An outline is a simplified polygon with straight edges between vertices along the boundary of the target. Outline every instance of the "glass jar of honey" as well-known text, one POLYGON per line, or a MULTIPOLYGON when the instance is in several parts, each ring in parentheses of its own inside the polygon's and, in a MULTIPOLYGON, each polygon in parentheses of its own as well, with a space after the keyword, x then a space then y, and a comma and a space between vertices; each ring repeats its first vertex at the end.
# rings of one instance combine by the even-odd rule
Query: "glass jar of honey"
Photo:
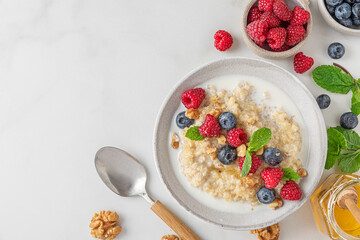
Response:
MULTIPOLYGON (((352 187, 356 190, 359 197, 360 195, 360 180, 359 176, 348 174, 331 174, 324 182, 312 195, 310 199, 317 224, 318 227, 321 232, 327 235, 332 239, 337 240, 360 240, 360 225, 348 209, 342 209, 337 204, 337 198, 342 191, 347 188, 352 187)), ((356 206, 360 207, 360 201, 358 201, 356 206)))

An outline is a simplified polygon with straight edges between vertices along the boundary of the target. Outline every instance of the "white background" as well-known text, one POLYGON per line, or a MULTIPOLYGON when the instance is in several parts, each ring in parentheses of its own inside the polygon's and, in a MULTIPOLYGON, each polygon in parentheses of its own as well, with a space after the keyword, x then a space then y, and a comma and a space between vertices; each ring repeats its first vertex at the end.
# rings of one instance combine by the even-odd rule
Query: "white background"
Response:
MULTIPOLYGON (((127 0, 1 0, 0 5, 0 152, 1 159, 0 174, 1 198, 0 239, 90 239, 88 224, 94 212, 107 209, 118 212, 123 230, 118 239, 160 239, 162 235, 171 233, 170 229, 152 213, 147 202, 140 198, 126 199, 113 194, 101 181, 94 168, 94 155, 101 146, 110 145, 125 149, 136 157, 146 166, 149 176, 148 190, 154 198, 159 199, 177 214, 204 240, 257 239, 247 232, 226 231, 197 219, 184 211, 168 194, 155 169, 152 148, 152 137, 156 116, 163 100, 173 85, 192 69, 207 62, 225 57, 243 56, 260 59, 245 46, 240 33, 240 20, 246 0, 127 0), (220 29, 227 30, 234 36, 234 44, 228 52, 219 52, 213 46, 213 34, 220 29)), ((316 65, 333 63, 327 54, 327 46, 334 41, 341 41, 346 47, 346 55, 337 62, 347 67, 355 77, 359 77, 360 41, 357 37, 344 36, 328 27, 320 16, 315 0, 311 4, 314 21, 313 31, 309 40, 303 48, 304 53, 313 56, 316 65)), ((316 229, 310 205, 306 203, 301 209, 280 223, 281 229, 281 239, 328 239, 316 229)), ((323 111, 327 126, 337 126, 340 114, 349 110, 350 96, 337 96, 329 94, 333 99, 329 109, 323 111)), ((296 74, 315 96, 325 92, 314 84, 310 72, 302 75, 296 74)), ((294 73, 291 59, 270 61, 294 73)))

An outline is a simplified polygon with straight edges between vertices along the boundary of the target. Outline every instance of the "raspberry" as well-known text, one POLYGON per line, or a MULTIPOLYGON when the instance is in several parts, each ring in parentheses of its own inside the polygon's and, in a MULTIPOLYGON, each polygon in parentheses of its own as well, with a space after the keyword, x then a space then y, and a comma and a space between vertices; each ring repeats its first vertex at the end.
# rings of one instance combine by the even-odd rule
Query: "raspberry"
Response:
POLYGON ((265 12, 261 15, 260 20, 262 20, 268 23, 268 27, 271 28, 279 27, 281 23, 281 20, 272 12, 265 12))
POLYGON ((295 8, 293 10, 293 17, 290 21, 290 24, 293 25, 303 25, 307 23, 310 17, 310 13, 307 11, 303 9, 299 6, 295 6, 295 8))
POLYGON ((232 46, 233 42, 233 39, 231 35, 227 32, 223 30, 219 30, 215 33, 214 38, 215 39, 214 44, 215 48, 219 50, 220 51, 224 51, 228 49, 232 46))
POLYGON ((257 6, 253 6, 249 11, 248 18, 248 23, 250 23, 256 20, 259 20, 262 14, 258 7, 257 6))
POLYGON ((265 44, 265 42, 260 42, 254 41, 256 45, 257 44, 259 47, 263 48, 265 44))
POLYGON ((309 57, 304 55, 303 52, 300 52, 296 54, 294 58, 294 68, 295 72, 302 74, 303 73, 310 69, 314 63, 314 62, 313 58, 309 57))
POLYGON ((215 137, 220 135, 221 128, 216 118, 213 116, 209 114, 207 114, 205 120, 205 121, 198 129, 200 134, 205 137, 215 137))
POLYGON ((252 39, 256 42, 264 42, 266 39, 266 34, 268 30, 268 26, 267 22, 259 20, 257 20, 249 24, 248 25, 246 30, 250 38, 252 39))
POLYGON ((272 11, 273 9, 273 5, 275 0, 259 0, 258 5, 259 10, 262 11, 272 11))
POLYGON ((247 136, 243 129, 234 128, 229 131, 226 136, 227 141, 229 144, 230 145, 234 147, 237 147, 245 143, 246 143, 247 137, 247 136))
POLYGON ((279 183, 283 176, 283 171, 279 168, 266 168, 261 172, 261 176, 263 179, 265 183, 265 187, 271 189, 275 188, 279 183))
POLYGON ((187 109, 193 108, 195 109, 199 107, 205 97, 205 90, 201 88, 194 88, 196 89, 192 89, 185 91, 182 95, 182 102, 187 109))
POLYGON ((280 52, 285 51, 290 49, 291 48, 287 45, 285 43, 282 47, 274 49, 271 50, 274 52, 280 52))
POLYGON ((267 41, 269 45, 272 49, 277 49, 283 46, 285 42, 286 38, 286 31, 284 28, 278 27, 280 28, 276 28, 270 29, 268 33, 267 34, 267 41))
MULTIPOLYGON (((260 166, 261 166, 262 162, 262 160, 258 157, 256 155, 252 155, 252 163, 251 168, 249 172, 250 173, 255 173, 260 166)), ((239 163, 240 171, 242 170, 243 162, 244 164, 245 157, 240 157, 239 159, 239 163)))
POLYGON ((292 46, 300 42, 304 39, 306 32, 305 28, 303 26, 289 25, 287 28, 287 36, 286 41, 285 43, 290 46, 292 46))
POLYGON ((278 18, 284 21, 289 21, 292 17, 292 12, 289 8, 287 4, 282 0, 276 0, 274 4, 273 5, 273 11, 278 18))
POLYGON ((292 181, 287 181, 282 188, 280 192, 281 197, 286 200, 298 200, 301 198, 302 194, 302 193, 299 187, 296 182, 292 181))

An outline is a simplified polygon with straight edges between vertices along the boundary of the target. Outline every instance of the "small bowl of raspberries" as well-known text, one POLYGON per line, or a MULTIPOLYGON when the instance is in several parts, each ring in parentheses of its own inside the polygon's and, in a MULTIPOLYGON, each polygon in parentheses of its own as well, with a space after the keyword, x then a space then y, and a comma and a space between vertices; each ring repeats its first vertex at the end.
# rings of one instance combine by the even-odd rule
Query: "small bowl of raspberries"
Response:
POLYGON ((312 28, 312 19, 308 0, 250 0, 250 1, 245 8, 242 20, 242 30, 245 41, 247 45, 253 52, 262 57, 272 59, 280 59, 287 58, 296 54, 307 40, 312 28))

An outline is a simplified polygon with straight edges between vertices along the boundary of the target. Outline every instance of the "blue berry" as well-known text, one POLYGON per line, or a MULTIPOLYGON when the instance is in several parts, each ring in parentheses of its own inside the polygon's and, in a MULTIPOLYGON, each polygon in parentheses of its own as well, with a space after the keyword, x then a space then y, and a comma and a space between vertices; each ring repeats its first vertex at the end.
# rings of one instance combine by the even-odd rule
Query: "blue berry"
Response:
POLYGON ((326 4, 327 9, 330 14, 334 14, 335 12, 335 6, 327 5, 326 4))
POLYGON ((335 42, 331 44, 330 44, 328 48, 328 54, 331 58, 336 59, 340 59, 345 53, 345 48, 341 43, 335 42))
POLYGON ((355 3, 354 5, 353 3, 352 9, 353 17, 359 18, 360 16, 360 3, 355 3))
POLYGON ((347 3, 342 3, 342 4, 336 7, 335 10, 335 15, 337 19, 341 20, 348 19, 351 15, 351 6, 347 3))
POLYGON ((332 6, 336 6, 342 3, 344 1, 342 0, 326 0, 326 4, 332 6))
POLYGON ((340 24, 344 25, 346 27, 351 28, 353 24, 352 19, 350 18, 346 19, 341 19, 339 20, 340 24))
POLYGON ((353 17, 352 20, 353 20, 353 24, 357 26, 360 26, 360 18, 353 17))
POLYGON ((321 94, 323 95, 318 96, 316 99, 317 102, 320 108, 320 109, 324 109, 328 108, 331 102, 331 100, 329 96, 325 94, 321 94))
POLYGON ((275 148, 268 148, 264 151, 263 156, 263 160, 268 164, 275 166, 281 163, 282 161, 282 156, 280 150, 275 148))
POLYGON ((176 123, 179 128, 184 129, 186 127, 188 127, 194 123, 194 120, 192 119, 187 118, 185 115, 185 111, 184 111, 180 113, 179 113, 176 118, 176 123))
POLYGON ((358 124, 358 120, 357 116, 353 113, 352 112, 348 112, 343 114, 342 115, 340 118, 340 124, 343 128, 348 129, 354 129, 358 124))
POLYGON ((360 0, 355 0, 356 3, 360 3, 360 0))
POLYGON ((221 127, 222 128, 226 130, 230 130, 234 128, 235 128, 236 124, 237 124, 237 120, 234 114, 233 114, 229 112, 225 112, 219 115, 218 121, 221 127))
POLYGON ((219 161, 225 165, 228 165, 234 163, 237 158, 237 152, 235 148, 229 145, 226 145, 219 149, 217 156, 219 161))
POLYGON ((355 3, 355 0, 344 0, 348 3, 351 4, 355 3))
POLYGON ((275 199, 276 198, 276 194, 274 189, 269 189, 265 187, 261 187, 258 191, 257 194, 257 198, 261 203, 266 204, 272 203, 275 199))

